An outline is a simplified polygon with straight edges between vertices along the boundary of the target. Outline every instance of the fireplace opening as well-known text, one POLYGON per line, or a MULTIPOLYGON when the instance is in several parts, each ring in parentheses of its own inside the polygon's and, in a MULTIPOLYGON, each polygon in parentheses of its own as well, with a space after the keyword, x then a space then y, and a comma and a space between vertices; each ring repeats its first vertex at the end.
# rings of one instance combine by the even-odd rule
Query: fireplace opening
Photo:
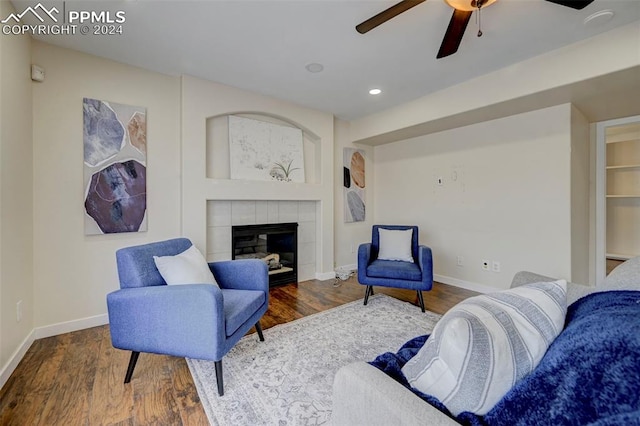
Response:
POLYGON ((269 281, 270 287, 292 283, 297 283, 297 223, 281 223, 277 224, 267 224, 232 226, 232 259, 260 259, 266 263, 269 269, 269 281))

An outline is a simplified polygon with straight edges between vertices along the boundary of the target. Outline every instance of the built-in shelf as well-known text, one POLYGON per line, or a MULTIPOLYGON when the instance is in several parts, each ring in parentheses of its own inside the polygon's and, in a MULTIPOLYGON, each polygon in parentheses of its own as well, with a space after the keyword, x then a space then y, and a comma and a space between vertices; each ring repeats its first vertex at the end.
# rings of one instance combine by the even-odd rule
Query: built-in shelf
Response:
POLYGON ((606 253, 606 255, 607 259, 618 260, 628 260, 635 257, 640 256, 640 254, 630 254, 610 253, 606 253))
POLYGON ((640 241, 636 226, 640 221, 640 123, 632 123, 607 128, 606 137, 606 155, 605 159, 606 169, 605 179, 606 189, 606 257, 614 259, 625 260, 638 255, 633 253, 640 253, 640 241))
POLYGON ((607 145, 621 143, 626 143, 630 142, 633 143, 639 140, 640 140, 640 137, 635 137, 626 135, 628 136, 620 138, 619 138, 611 140, 608 139, 606 142, 607 145))
POLYGON ((608 170, 616 170, 633 169, 640 168, 640 164, 635 164, 633 165, 627 165, 607 166, 606 169, 608 170))

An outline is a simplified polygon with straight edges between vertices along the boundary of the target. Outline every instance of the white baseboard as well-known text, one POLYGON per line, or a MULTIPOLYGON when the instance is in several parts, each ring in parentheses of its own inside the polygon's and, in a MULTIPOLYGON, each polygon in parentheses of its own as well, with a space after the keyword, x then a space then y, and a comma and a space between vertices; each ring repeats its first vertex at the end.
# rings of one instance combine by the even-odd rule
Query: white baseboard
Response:
POLYGON ((450 277, 441 275, 434 275, 434 281, 453 286, 481 293, 488 293, 498 291, 500 291, 500 289, 493 287, 488 286, 477 283, 466 281, 455 278, 450 277))
MULTIPOLYGON (((502 290, 497 288, 488 286, 481 284, 442 275, 434 274, 434 281, 453 286, 481 293, 489 293, 502 290)), ((335 272, 327 272, 325 273, 316 273, 316 279, 321 280, 327 280, 336 278, 335 272)), ((337 267, 335 269, 357 271, 357 264, 350 264, 337 267)))
POLYGON ((38 327, 32 330, 12 355, 0 371, 0 388, 5 384, 18 365, 25 355, 27 351, 35 340, 80 330, 108 324, 108 314, 100 315, 64 322, 42 327, 38 327))
POLYGON ((38 339, 85 329, 108 324, 108 314, 102 314, 95 316, 64 322, 54 324, 34 329, 35 338, 38 339))
MULTIPOLYGON (((453 286, 481 293, 489 293, 501 290, 499 289, 481 284, 441 275, 434 275, 434 281, 453 286)), ((335 272, 330 272, 328 273, 317 273, 316 278, 320 280, 326 280, 336 278, 335 272)), ((349 264, 336 267, 336 269, 351 271, 357 271, 357 264, 349 264)))
POLYGON ((335 268, 337 269, 351 271, 357 271, 357 264, 354 263, 354 264, 343 265, 338 267, 335 268))
POLYGON ((29 334, 23 341, 16 350, 11 356, 6 364, 2 368, 0 371, 0 388, 2 388, 8 380, 11 375, 14 371, 34 341, 35 339, 35 334, 33 329, 29 334))
POLYGON ((334 279, 335 277, 336 276, 334 271, 329 271, 331 272, 321 272, 323 273, 316 272, 315 277, 318 280, 322 280, 320 281, 334 279))
MULTIPOLYGON (((336 274, 335 269, 334 271, 321 273, 316 273, 316 279, 321 280, 327 280, 334 279, 336 278, 336 274)), ((339 270, 356 271, 357 269, 357 264, 347 264, 349 265, 345 265, 339 266, 335 268, 336 270, 341 269, 339 270)))

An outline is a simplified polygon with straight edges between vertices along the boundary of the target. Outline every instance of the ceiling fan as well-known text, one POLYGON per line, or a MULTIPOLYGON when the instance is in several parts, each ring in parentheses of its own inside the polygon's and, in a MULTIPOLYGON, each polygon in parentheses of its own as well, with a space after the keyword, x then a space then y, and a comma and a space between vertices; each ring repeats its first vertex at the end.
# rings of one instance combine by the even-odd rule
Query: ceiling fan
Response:
MULTIPOLYGON (((454 10, 443 40, 437 55, 438 59, 454 54, 458 49, 473 11, 479 11, 495 2, 497 0, 445 0, 454 10)), ((360 34, 364 34, 398 15, 419 4, 426 0, 403 0, 398 3, 357 25, 356 29, 360 34)), ((547 1, 579 10, 584 8, 595 0, 545 0, 547 1)), ((478 36, 482 35, 480 30, 478 36)))

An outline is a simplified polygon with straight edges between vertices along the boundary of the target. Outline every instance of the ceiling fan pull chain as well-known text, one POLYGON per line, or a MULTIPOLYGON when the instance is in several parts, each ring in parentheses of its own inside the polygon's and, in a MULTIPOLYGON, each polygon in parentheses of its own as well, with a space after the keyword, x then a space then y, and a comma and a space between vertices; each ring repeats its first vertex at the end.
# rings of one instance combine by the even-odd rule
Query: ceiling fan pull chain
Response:
POLYGON ((481 7, 479 7, 477 11, 477 18, 478 30, 477 37, 481 37, 483 34, 481 28, 481 7))

